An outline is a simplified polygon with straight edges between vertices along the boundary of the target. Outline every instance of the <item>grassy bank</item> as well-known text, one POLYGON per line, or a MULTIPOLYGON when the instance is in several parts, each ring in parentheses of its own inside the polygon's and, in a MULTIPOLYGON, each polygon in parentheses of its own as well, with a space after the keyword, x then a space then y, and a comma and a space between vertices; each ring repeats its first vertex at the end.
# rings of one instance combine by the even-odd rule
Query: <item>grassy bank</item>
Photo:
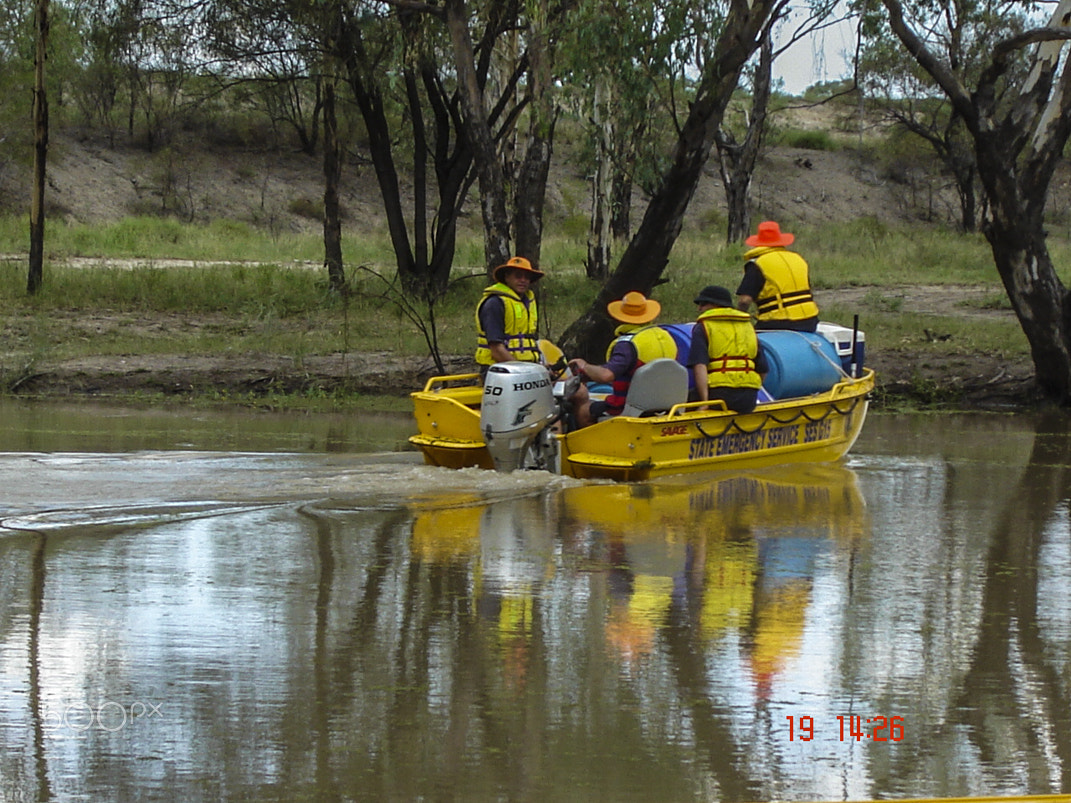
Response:
MULTIPOLYGON (((24 219, 0 221, 0 251, 16 256, 0 262, 0 301, 7 311, 3 349, 0 353, 0 387, 10 389, 43 364, 93 355, 158 355, 277 354, 299 361, 312 355, 381 351, 403 356, 427 355, 428 349, 420 330, 386 296, 393 263, 387 242, 373 238, 344 240, 348 280, 354 292, 346 299, 330 292, 320 263, 322 246, 317 237, 273 238, 241 224, 220 223, 205 228, 145 217, 106 227, 55 227, 50 236, 43 290, 35 298, 26 296, 26 260, 19 253, 26 236, 24 219)), ((866 290, 852 306, 823 302, 823 318, 847 324, 858 313, 871 351, 919 339, 921 331, 940 332, 942 338, 923 344, 926 349, 1003 355, 1012 361, 1027 358, 1026 342, 1014 320, 989 321, 965 316, 954 291, 947 295, 947 314, 921 314, 905 305, 895 290, 908 285, 991 286, 974 305, 1008 307, 984 238, 920 228, 892 228, 868 218, 797 233, 797 246, 810 262, 816 291, 865 286, 866 290)), ((744 247, 725 245, 719 237, 683 234, 655 295, 663 304, 663 321, 692 321, 694 293, 712 282, 736 288, 744 247)), ((555 339, 590 303, 598 288, 583 276, 584 239, 550 235, 545 242, 541 265, 547 272, 542 309, 549 336, 555 339)), ((473 306, 484 283, 481 238, 468 237, 458 250, 453 286, 435 309, 440 351, 444 354, 469 354, 473 346, 473 306)), ((1053 244, 1061 259, 1067 246, 1053 244)))

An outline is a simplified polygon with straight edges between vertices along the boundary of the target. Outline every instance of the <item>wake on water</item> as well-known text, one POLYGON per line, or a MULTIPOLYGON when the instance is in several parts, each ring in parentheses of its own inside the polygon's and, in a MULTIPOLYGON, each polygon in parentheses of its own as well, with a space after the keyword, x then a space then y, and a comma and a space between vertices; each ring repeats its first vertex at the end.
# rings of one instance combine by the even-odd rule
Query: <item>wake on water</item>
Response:
POLYGON ((501 473, 479 469, 453 470, 422 465, 416 453, 399 452, 353 455, 282 453, 177 452, 171 451, 118 454, 76 453, 0 453, 0 485, 6 489, 0 507, 0 531, 51 531, 88 527, 110 529, 153 525, 195 518, 224 515, 268 507, 299 507, 312 503, 345 510, 390 510, 412 505, 427 508, 479 504, 539 494, 581 482, 540 471, 501 473))

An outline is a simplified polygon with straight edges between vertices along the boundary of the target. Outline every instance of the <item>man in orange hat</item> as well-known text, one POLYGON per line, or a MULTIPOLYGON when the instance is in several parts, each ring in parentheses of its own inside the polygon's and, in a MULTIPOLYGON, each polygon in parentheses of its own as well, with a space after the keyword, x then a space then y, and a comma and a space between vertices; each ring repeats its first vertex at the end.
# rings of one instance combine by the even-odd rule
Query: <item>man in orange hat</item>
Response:
POLYGON ((658 301, 646 298, 642 293, 632 291, 617 301, 610 302, 607 307, 610 316, 621 324, 615 329, 615 338, 607 348, 607 362, 601 365, 593 365, 579 358, 570 361, 569 365, 575 372, 595 382, 611 384, 611 391, 604 400, 592 401, 587 397, 576 399, 574 405, 577 426, 583 427, 597 421, 604 415, 619 415, 624 407, 631 380, 637 369, 646 363, 661 357, 678 358, 677 343, 669 332, 653 323, 662 309, 658 301))
POLYGON ((484 373, 491 364, 508 361, 541 362, 542 356, 537 335, 538 313, 535 295, 532 288, 545 273, 533 267, 527 258, 515 256, 493 270, 495 283, 485 288, 476 310, 477 344, 475 358, 484 373))
POLYGON ((778 223, 769 220, 760 223, 756 234, 746 238, 745 243, 752 248, 745 253, 744 276, 736 292, 739 310, 749 311, 753 303, 756 307, 757 319, 756 329, 786 329, 798 331, 816 332, 819 312, 810 287, 808 264, 800 255, 785 248, 794 241, 794 234, 782 232, 778 223))

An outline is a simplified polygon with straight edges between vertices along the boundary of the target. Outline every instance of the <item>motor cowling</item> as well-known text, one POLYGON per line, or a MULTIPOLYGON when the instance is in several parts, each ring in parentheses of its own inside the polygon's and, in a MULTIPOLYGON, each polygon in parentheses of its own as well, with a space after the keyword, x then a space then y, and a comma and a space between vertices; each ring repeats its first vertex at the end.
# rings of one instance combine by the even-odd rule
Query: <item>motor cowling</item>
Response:
POLYGON ((553 393, 553 381, 547 368, 537 363, 523 362, 502 362, 490 366, 485 379, 480 415, 480 427, 488 450, 498 471, 512 471, 523 467, 530 446, 540 432, 557 418, 558 410, 553 393))

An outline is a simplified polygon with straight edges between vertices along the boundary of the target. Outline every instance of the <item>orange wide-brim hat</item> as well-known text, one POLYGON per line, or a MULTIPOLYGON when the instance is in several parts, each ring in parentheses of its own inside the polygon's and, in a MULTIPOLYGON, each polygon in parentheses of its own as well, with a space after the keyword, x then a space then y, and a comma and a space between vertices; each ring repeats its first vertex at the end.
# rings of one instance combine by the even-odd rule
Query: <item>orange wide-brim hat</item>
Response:
POLYGON ((759 224, 756 234, 749 237, 745 240, 745 244, 749 246, 772 247, 781 247, 790 245, 794 240, 794 234, 782 232, 778 223, 771 221, 766 221, 759 224))
POLYGON ((505 271, 510 269, 526 271, 531 274, 531 281, 536 282, 545 275, 543 272, 533 267, 528 259, 521 257, 512 257, 505 263, 496 267, 493 272, 493 276, 496 281, 501 282, 505 271))
POLYGON ((631 291, 618 301, 610 302, 607 307, 609 314, 618 321, 629 323, 646 323, 656 318, 660 312, 661 306, 659 302, 646 298, 642 293, 631 291))

